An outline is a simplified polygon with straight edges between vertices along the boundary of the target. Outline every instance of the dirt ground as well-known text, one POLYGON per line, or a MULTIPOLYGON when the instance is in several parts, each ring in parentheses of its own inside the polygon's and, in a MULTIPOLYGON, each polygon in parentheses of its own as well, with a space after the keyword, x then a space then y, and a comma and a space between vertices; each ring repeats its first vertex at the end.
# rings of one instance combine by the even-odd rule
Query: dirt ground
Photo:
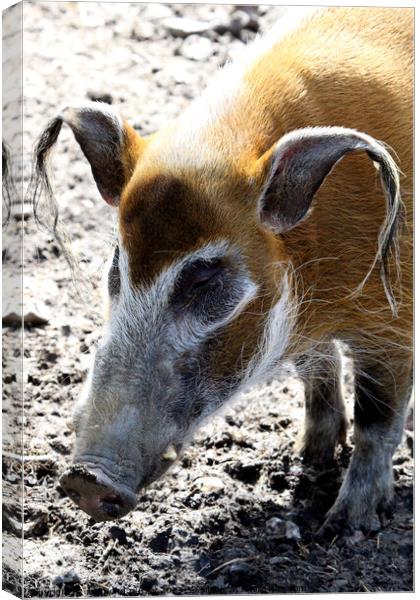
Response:
MULTIPOLYGON (((3 240, 3 256, 6 280, 13 287, 20 262, 18 237, 24 225, 24 313, 33 313, 24 331, 24 357, 19 350, 22 332, 12 318, 3 326, 4 444, 3 474, 4 490, 3 584, 7 590, 25 597, 316 592, 412 591, 413 587, 413 481, 412 434, 408 427, 394 461, 397 498, 396 514, 389 526, 365 538, 359 537, 321 542, 314 535, 337 492, 352 448, 344 448, 333 467, 323 473, 304 469, 293 445, 303 421, 303 386, 294 376, 248 393, 200 429, 179 465, 144 492, 135 511, 117 523, 96 523, 75 507, 58 486, 58 478, 70 461, 74 437, 67 423, 86 374, 91 354, 100 335, 101 315, 100 277, 114 233, 113 211, 100 200, 89 167, 68 130, 64 127, 54 155, 54 177, 61 216, 80 262, 86 290, 77 291, 56 241, 35 225, 28 211, 24 221, 13 216, 3 240), (19 569, 22 510, 16 501, 20 490, 20 472, 15 450, 22 424, 26 461, 23 535, 24 587, 22 591, 19 569), (23 357, 24 406, 23 411, 18 370, 23 357)), ((243 48, 243 43, 278 18, 288 18, 284 8, 260 7, 245 12, 234 6, 46 3, 24 4, 24 156, 27 175, 32 144, 44 125, 65 105, 90 98, 108 100, 142 133, 150 133, 181 111, 203 88, 212 72, 243 48), (187 35, 166 21, 180 16, 199 21, 190 25, 195 33, 187 35)), ((351 372, 346 366, 345 389, 351 407, 351 372)))

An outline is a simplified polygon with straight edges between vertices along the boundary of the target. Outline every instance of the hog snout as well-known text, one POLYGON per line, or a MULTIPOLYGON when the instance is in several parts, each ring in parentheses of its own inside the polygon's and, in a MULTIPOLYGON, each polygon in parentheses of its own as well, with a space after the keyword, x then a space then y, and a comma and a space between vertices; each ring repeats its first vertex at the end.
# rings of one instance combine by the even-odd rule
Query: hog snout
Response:
POLYGON ((82 464, 75 464, 60 477, 60 484, 68 496, 85 512, 91 516, 97 521, 115 520, 121 518, 133 509, 137 502, 137 496, 125 487, 113 481, 104 472, 99 469, 94 469, 82 464))

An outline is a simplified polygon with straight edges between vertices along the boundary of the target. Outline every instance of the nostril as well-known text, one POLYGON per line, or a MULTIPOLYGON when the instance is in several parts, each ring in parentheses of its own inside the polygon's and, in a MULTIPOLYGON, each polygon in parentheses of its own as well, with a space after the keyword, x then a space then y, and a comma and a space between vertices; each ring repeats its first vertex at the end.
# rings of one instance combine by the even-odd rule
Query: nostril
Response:
POLYGON ((100 505, 105 514, 106 514, 110 517, 118 517, 121 511, 123 503, 122 498, 116 495, 112 495, 101 500, 100 505))

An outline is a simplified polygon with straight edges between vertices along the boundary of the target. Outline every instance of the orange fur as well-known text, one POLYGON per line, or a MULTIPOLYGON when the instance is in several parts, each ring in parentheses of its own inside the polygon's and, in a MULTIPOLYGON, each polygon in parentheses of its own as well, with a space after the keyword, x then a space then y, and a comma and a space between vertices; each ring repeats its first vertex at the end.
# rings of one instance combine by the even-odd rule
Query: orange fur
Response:
MULTIPOLYGON (((175 150, 186 158, 182 167, 176 167, 165 161, 165 155, 183 122, 177 122, 155 135, 153 144, 140 143, 131 133, 131 156, 141 154, 133 176, 123 193, 120 208, 122 238, 129 252, 132 276, 135 282, 149 280, 178 256, 219 238, 227 239, 242 248, 252 275, 260 285, 260 299, 223 334, 228 338, 217 368, 224 371, 234 367, 240 353, 250 353, 260 335, 265 313, 278 296, 276 262, 290 262, 298 273, 293 285, 298 299, 304 298, 298 323, 299 341, 293 351, 303 351, 311 344, 330 337, 359 338, 362 345, 397 344, 405 348, 411 344, 412 261, 411 239, 412 155, 412 13, 410 9, 334 8, 320 12, 257 59, 245 75, 242 88, 229 108, 204 131, 205 147, 180 147, 175 150), (345 158, 327 179, 318 193, 311 216, 287 234, 276 236, 263 230, 257 219, 256 204, 267 170, 273 145, 283 134, 298 127, 337 125, 365 131, 395 149, 403 173, 402 184, 407 212, 407 226, 401 237, 402 283, 399 296, 400 310, 398 320, 392 317, 377 270, 371 276, 361 294, 354 298, 352 294, 367 273, 375 254, 379 229, 385 215, 383 195, 371 162, 366 156, 352 155, 345 158), (207 146, 217 158, 195 167, 194 153, 205 152, 207 146)), ((401 349, 402 362, 408 354, 401 349)))

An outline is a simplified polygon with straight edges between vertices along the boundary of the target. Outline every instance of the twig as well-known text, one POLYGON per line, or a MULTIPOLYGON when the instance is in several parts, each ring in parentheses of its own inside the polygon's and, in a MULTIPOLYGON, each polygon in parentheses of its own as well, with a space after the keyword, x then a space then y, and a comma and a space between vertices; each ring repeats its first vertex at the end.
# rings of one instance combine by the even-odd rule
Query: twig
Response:
POLYGON ((231 564, 247 562, 252 560, 256 560, 260 558, 260 555, 254 555, 254 556, 239 558, 232 559, 220 565, 208 573, 206 577, 207 577, 213 574, 227 566, 231 564))
POLYGON ((56 462, 54 458, 50 455, 28 455, 12 453, 12 452, 3 451, 2 454, 3 457, 12 460, 16 460, 22 462, 37 462, 56 462))

